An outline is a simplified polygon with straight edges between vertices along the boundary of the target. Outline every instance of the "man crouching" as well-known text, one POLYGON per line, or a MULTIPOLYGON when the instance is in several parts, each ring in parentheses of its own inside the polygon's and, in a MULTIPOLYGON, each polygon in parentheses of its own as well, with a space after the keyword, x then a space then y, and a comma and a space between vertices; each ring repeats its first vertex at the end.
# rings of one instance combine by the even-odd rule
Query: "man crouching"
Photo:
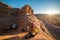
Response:
POLYGON ((26 35, 25 39, 34 37, 36 35, 39 33, 39 30, 36 28, 34 23, 31 23, 30 28, 29 26, 29 31, 28 35, 26 35))

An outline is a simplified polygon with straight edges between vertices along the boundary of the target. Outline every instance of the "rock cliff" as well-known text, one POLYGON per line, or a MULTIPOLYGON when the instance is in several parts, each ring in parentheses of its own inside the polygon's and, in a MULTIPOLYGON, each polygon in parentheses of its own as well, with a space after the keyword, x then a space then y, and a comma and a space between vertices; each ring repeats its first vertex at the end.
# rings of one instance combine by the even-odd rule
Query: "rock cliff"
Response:
MULTIPOLYGON (((30 18, 29 17, 32 16, 32 17, 34 16, 33 9, 29 5, 26 5, 20 9, 20 8, 13 8, 10 6, 3 3, 2 2, 0 2, 0 18, 2 18, 2 19, 0 19, 0 26, 1 26, 0 29, 1 31, 9 28, 9 26, 11 23, 16 23, 18 25, 18 27, 22 29, 22 28, 26 28, 27 26, 30 26, 30 22, 31 20, 34 20, 32 19, 30 20, 30 18), (33 16, 32 15, 33 15, 33 16), (29 20, 30 20, 30 21, 29 20)), ((36 19, 35 20, 36 20, 36 19)))
POLYGON ((35 27, 40 30, 41 30, 40 27, 41 21, 40 21, 34 16, 34 12, 32 8, 28 5, 26 5, 21 8, 12 8, 12 7, 0 2, 0 8, 1 6, 0 13, 4 15, 1 16, 2 19, 0 21, 0 27, 1 25, 0 30, 4 30, 8 29, 10 24, 14 23, 17 24, 19 30, 22 31, 20 30, 25 29, 26 30, 29 25, 29 28, 32 24, 31 23, 35 24, 34 25, 34 27, 35 27), (7 13, 6 11, 7 9, 7 13), (3 11, 2 12, 2 10, 3 10, 3 11), (5 17, 5 15, 6 15, 6 16, 5 17))
MULTIPOLYGON (((15 32, 17 33, 17 32, 21 32, 22 29, 26 30, 26 31, 29 31, 28 27, 31 27, 32 23, 32 22, 34 27, 38 29, 40 33, 42 33, 40 34, 41 35, 41 39, 43 34, 45 35, 45 33, 42 31, 43 30, 48 32, 43 23, 42 23, 42 21, 37 19, 37 17, 34 16, 34 12, 33 9, 28 5, 23 6, 22 8, 13 8, 12 7, 1 2, 0 2, 0 32, 4 32, 6 30, 9 29, 10 26, 9 25, 11 25, 13 23, 17 25, 17 28, 19 28, 17 29, 17 32, 16 31, 13 32, 15 34, 15 32), (46 30, 45 29, 46 29, 46 30), (42 34, 42 35, 41 34, 42 34)), ((17 36, 18 34, 16 34, 17 36)), ((40 37, 39 35, 38 37, 40 37)), ((10 32, 11 33, 11 31, 10 32)), ((9 31, 9 30, 8 31, 9 31)), ((1 38, 1 37, 0 37, 1 38)), ((3 38, 3 37, 2 37, 3 38)), ((49 38, 50 38, 50 37, 49 38)))

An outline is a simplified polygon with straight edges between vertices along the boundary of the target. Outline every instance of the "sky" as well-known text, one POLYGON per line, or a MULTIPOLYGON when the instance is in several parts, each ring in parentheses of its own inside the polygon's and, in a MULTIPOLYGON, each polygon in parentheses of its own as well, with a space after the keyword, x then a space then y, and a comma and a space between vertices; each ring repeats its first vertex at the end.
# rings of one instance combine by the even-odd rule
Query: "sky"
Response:
POLYGON ((3 2, 7 4, 8 5, 12 6, 14 8, 20 8, 27 4, 31 6, 34 11, 34 13, 38 14, 41 13, 60 13, 60 0, 0 0, 0 2, 3 2))

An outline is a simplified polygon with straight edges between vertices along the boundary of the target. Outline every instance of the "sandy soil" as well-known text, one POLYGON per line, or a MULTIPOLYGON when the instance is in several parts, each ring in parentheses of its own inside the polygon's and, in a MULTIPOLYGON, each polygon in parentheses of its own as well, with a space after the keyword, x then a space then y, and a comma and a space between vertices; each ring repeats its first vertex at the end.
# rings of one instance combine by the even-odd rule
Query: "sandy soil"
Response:
POLYGON ((47 34, 40 33, 38 34, 34 37, 27 39, 25 39, 25 36, 29 33, 27 32, 20 32, 17 30, 18 31, 14 31, 6 33, 0 34, 0 40, 53 40, 51 37, 46 35, 47 34))

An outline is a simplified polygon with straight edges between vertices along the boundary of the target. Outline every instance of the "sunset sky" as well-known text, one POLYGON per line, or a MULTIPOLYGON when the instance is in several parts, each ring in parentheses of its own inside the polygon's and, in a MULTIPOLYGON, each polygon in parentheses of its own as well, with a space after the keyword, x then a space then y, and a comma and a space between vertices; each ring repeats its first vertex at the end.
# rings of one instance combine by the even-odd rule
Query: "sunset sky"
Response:
POLYGON ((0 2, 3 2, 13 7, 14 8, 20 8, 27 4, 31 6, 33 9, 35 13, 60 13, 60 0, 0 0, 0 2))

